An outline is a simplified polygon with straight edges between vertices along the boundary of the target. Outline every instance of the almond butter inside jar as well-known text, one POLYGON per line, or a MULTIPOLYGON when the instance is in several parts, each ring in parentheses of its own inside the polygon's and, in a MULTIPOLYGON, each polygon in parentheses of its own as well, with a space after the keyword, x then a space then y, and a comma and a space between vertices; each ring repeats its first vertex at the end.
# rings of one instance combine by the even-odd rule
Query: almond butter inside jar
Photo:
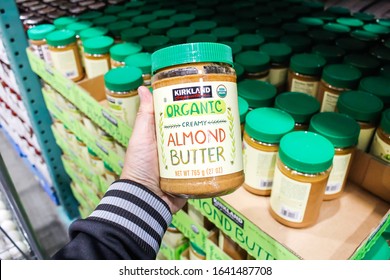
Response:
POLYGON ((163 191, 177 196, 198 198, 219 196, 230 193, 242 185, 244 178, 242 158, 241 138, 236 79, 233 63, 231 48, 227 45, 215 43, 188 43, 169 47, 159 50, 152 54, 152 80, 160 174, 160 185, 163 191))

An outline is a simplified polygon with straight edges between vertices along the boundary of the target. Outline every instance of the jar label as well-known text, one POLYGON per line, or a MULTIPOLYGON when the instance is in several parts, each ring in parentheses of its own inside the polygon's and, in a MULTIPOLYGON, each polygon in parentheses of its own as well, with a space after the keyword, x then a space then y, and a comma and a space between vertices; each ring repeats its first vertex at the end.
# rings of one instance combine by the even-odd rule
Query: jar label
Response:
POLYGON ((116 116, 121 119, 125 122, 131 127, 133 127, 139 106, 140 102, 139 95, 137 94, 132 96, 126 97, 125 96, 121 97, 115 97, 108 94, 106 94, 106 96, 108 103, 110 111, 111 112, 116 116))
POLYGON ((311 188, 311 183, 305 183, 293 180, 285 175, 276 167, 275 172, 273 186, 270 201, 270 205, 275 213, 284 219, 293 222, 302 222, 304 218, 309 196, 311 188))
POLYGON ((329 195, 337 193, 341 191, 344 181, 345 180, 347 175, 347 171, 351 161, 351 154, 346 154, 344 155, 335 155, 333 159, 333 164, 332 169, 330 173, 325 192, 325 194, 329 195))
POLYGON ((47 64, 52 65, 52 60, 51 55, 49 50, 49 46, 46 44, 44 45, 42 45, 42 50, 44 59, 47 64))
POLYGON ((85 57, 84 61, 86 73, 89 79, 93 78, 97 76, 103 75, 109 71, 109 61, 106 59, 89 59, 85 57))
POLYGON ((378 136, 378 133, 376 133, 374 137, 374 139, 371 145, 370 153, 375 156, 389 163, 390 163, 390 145, 388 144, 384 141, 378 136))
POLYGON ((288 70, 287 68, 284 68, 280 69, 271 69, 270 72, 269 81, 272 85, 277 86, 285 84, 287 77, 288 70))
POLYGON ((37 45, 31 44, 30 47, 32 49, 33 53, 35 53, 40 59, 44 60, 45 59, 44 57, 43 50, 42 46, 44 45, 37 45))
POLYGON ((312 82, 304 81, 292 78, 292 82, 291 89, 290 91, 306 93, 316 98, 317 94, 319 83, 318 81, 312 82))
POLYGON ((327 91, 325 91, 323 97, 323 99, 321 105, 321 112, 334 112, 336 108, 337 103, 339 96, 339 94, 335 94, 327 91))
POLYGON ((373 128, 361 128, 358 141, 357 148, 363 151, 366 151, 373 136, 375 131, 375 127, 371 127, 373 128))
POLYGON ((243 143, 243 161, 245 177, 245 184, 255 189, 264 190, 270 190, 272 187, 276 161, 277 156, 277 152, 267 152, 256 149, 249 145, 244 138, 243 143))
POLYGON ((153 91, 160 172, 160 177, 165 178, 179 179, 200 178, 225 175, 243 171, 241 136, 236 82, 223 82, 209 82, 187 83, 179 85, 168 86, 156 89, 153 91))
POLYGON ((76 55, 73 49, 70 49, 70 50, 58 52, 52 51, 50 53, 53 64, 54 67, 59 71, 66 77, 70 79, 72 79, 76 78, 80 76, 78 65, 75 55, 76 55))

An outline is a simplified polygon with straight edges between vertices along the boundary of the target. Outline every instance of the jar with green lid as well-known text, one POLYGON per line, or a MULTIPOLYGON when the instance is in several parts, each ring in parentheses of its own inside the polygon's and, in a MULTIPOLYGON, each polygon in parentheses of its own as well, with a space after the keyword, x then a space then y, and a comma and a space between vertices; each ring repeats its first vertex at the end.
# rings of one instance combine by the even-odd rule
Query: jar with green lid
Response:
POLYGON ((239 29, 235 28, 236 27, 220 26, 222 27, 217 27, 211 30, 211 34, 215 35, 218 39, 218 41, 233 41, 235 36, 239 35, 239 29))
POLYGON ((238 95, 243 98, 247 101, 249 106, 249 110, 250 110, 262 107, 273 107, 275 97, 277 93, 276 87, 271 84, 267 82, 254 80, 245 79, 237 84, 238 90, 238 95))
POLYGON ((29 39, 29 45, 31 50, 40 58, 44 60, 47 64, 51 65, 51 59, 48 45, 46 41, 46 36, 50 33, 54 31, 56 29, 54 25, 50 24, 40 24, 27 30, 27 35, 29 39))
POLYGON ((190 240, 189 255, 189 260, 206 260, 206 253, 195 243, 191 241, 190 240))
POLYGON ((361 77, 361 73, 360 70, 350 65, 342 64, 332 64, 325 67, 323 71, 321 81, 318 92, 317 97, 321 104, 320 112, 334 112, 336 108, 337 101, 341 93, 345 91, 356 89, 357 86, 361 77))
POLYGON ((172 20, 168 19, 158 19, 160 20, 153 21, 148 24, 148 27, 152 35, 165 35, 168 30, 172 28, 175 24, 176 23, 172 20))
POLYGON ((145 5, 148 2, 144 1, 129 1, 129 2, 125 4, 125 7, 130 10, 136 9, 134 10, 136 10, 141 7, 145 5))
POLYGON ((240 116, 241 132, 242 136, 244 132, 245 119, 247 114, 249 110, 249 105, 247 101, 243 98, 239 96, 238 97, 239 114, 240 116))
POLYGON ((102 16, 104 14, 98 11, 89 11, 87 12, 86 12, 78 16, 79 20, 82 21, 87 20, 85 21, 90 21, 102 16))
POLYGON ((109 164, 103 161, 104 171, 103 175, 102 177, 103 181, 100 187, 100 191, 103 195, 105 193, 111 184, 115 181, 119 179, 119 177, 114 171, 109 164))
POLYGON ((167 19, 175 14, 176 14, 176 10, 174 9, 160 9, 153 12, 153 14, 159 19, 167 19))
POLYGON ((76 34, 76 38, 79 39, 80 37, 79 35, 81 31, 88 29, 92 27, 92 22, 88 21, 78 21, 73 23, 72 23, 66 26, 66 29, 74 31, 76 34))
POLYGON ((285 135, 280 142, 278 155, 273 182, 273 186, 270 199, 270 212, 272 217, 280 223, 286 226, 296 228, 302 228, 314 225, 318 219, 325 192, 326 186, 332 165, 334 154, 334 148, 331 142, 321 135, 312 132, 302 131, 295 131, 285 135))
POLYGON ((217 37, 211 34, 203 33, 197 33, 187 38, 187 43, 207 42, 211 42, 216 43, 217 41, 217 37))
POLYGON ((275 107, 286 112, 292 116, 295 122, 294 130, 308 130, 311 117, 319 112, 320 108, 320 104, 318 100, 311 96, 304 93, 298 92, 285 92, 278 95, 275 100, 275 107))
POLYGON ((363 26, 363 30, 374 33, 383 38, 384 38, 390 34, 390 27, 389 27, 382 25, 374 23, 368 23, 363 26))
POLYGON ((238 63, 244 68, 245 72, 245 78, 250 79, 269 82, 270 62, 270 57, 267 53, 259 51, 245 51, 236 55, 235 60, 238 63))
POLYGON ((182 197, 212 197, 230 193, 239 187, 244 181, 242 158, 241 138, 236 79, 230 47, 217 43, 189 43, 161 49, 152 54, 152 66, 153 76, 152 81, 157 135, 160 175, 160 185, 163 191, 182 197))
POLYGON ((383 108, 383 102, 376 96, 367 92, 361 91, 347 91, 342 93, 339 97, 337 104, 337 111, 344 114, 348 115, 358 122, 360 126, 360 132, 358 141, 357 148, 365 152, 367 149, 371 141, 375 131, 379 117, 383 108))
POLYGON ((243 186, 246 190, 257 195, 270 196, 273 184, 273 178, 280 139, 287 133, 291 132, 294 128, 294 119, 287 113, 281 110, 274 108, 259 108, 251 111, 246 115, 245 128, 243 139, 243 158, 245 178, 243 186))
POLYGON ((334 45, 318 44, 312 48, 312 53, 316 54, 324 58, 325 59, 327 64, 331 64, 340 63, 346 53, 346 51, 342 48, 334 45))
POLYGON ((121 12, 127 8, 125 6, 117 5, 110 5, 106 7, 103 12, 105 13, 103 14, 110 15, 110 14, 114 15, 121 12))
POLYGON ((313 42, 318 44, 322 43, 327 44, 332 44, 337 37, 335 33, 327 30, 321 29, 313 29, 308 32, 308 36, 313 42))
POLYGON ((139 10, 127 10, 117 14, 118 18, 118 20, 132 20, 132 18, 133 18, 140 15, 142 12, 139 10))
POLYGON ((377 130, 376 131, 373 141, 370 148, 370 154, 371 154, 379 159, 380 159, 387 163, 390 163, 390 108, 389 108, 382 112, 382 114, 380 124, 377 130))
POLYGON ((121 37, 121 33, 122 31, 132 27, 133 25, 133 23, 131 21, 127 20, 120 20, 122 21, 118 21, 111 23, 107 25, 107 29, 109 30, 110 35, 114 38, 116 43, 117 43, 121 42, 122 38, 121 37))
POLYGON ((140 53, 135 54, 128 56, 125 60, 125 65, 139 68, 142 72, 143 81, 143 85, 148 86, 152 85, 151 84, 152 70, 151 53, 142 52, 140 53))
POLYGON ((133 127, 140 102, 137 90, 143 83, 142 72, 139 68, 128 66, 124 66, 124 67, 112 69, 104 75, 104 78, 106 90, 106 96, 110 111, 115 115, 127 123, 131 127, 133 127))
POLYGON ((53 23, 57 30, 65 29, 67 25, 68 26, 70 24, 78 21, 78 18, 76 17, 72 17, 66 16, 64 17, 60 17, 54 20, 53 23))
POLYGON ((57 30, 59 31, 54 31, 48 34, 46 38, 49 47, 49 51, 53 67, 66 77, 74 81, 78 81, 82 79, 84 75, 78 48, 76 40, 75 32, 68 30, 57 30))
POLYGON ((98 156, 92 149, 88 147, 87 149, 89 157, 89 161, 92 171, 97 175, 102 175, 105 173, 104 164, 102 160, 98 156))
POLYGON ((314 17, 300 17, 298 20, 299 23, 306 25, 309 29, 313 29, 318 28, 324 25, 324 21, 320 18, 314 17))
POLYGON ((387 78, 382 76, 369 76, 371 77, 366 77, 361 80, 359 84, 359 90, 365 91, 373 94, 380 98, 384 104, 384 107, 389 107, 390 105, 390 79, 387 78))
POLYGON ((88 78, 93 78, 97 76, 104 75, 109 70, 111 65, 110 60, 110 54, 109 52, 111 47, 114 43, 114 39, 110 37, 106 36, 99 36, 101 37, 96 37, 88 39, 83 42, 84 52, 84 64, 86 73, 88 78))
POLYGON ((339 24, 347 26, 351 28, 352 29, 356 29, 362 27, 364 24, 365 23, 361 20, 357 18, 349 17, 341 17, 336 20, 336 22, 339 24))
POLYGON ((196 18, 194 14, 190 13, 178 13, 173 15, 169 18, 172 20, 176 23, 176 26, 179 26, 184 27, 189 26, 192 21, 196 18))
POLYGON ((108 34, 108 29, 104 27, 93 27, 80 31, 79 36, 82 42, 88 39, 95 37, 104 36, 108 34))
POLYGON ((355 38, 349 37, 344 37, 336 40, 336 46, 337 46, 343 49, 349 54, 358 53, 362 53, 368 48, 368 44, 366 42, 359 40, 355 38))
POLYGON ((316 98, 320 80, 322 70, 326 63, 326 60, 322 57, 315 54, 296 54, 291 57, 290 62, 290 66, 288 72, 288 91, 300 92, 308 94, 316 98))
POLYGON ((146 36, 140 39, 138 42, 143 48, 143 50, 147 52, 152 53, 157 50, 168 45, 169 43, 169 39, 167 36, 161 35, 148 35, 150 36, 146 36))
POLYGON ((190 27, 173 27, 167 31, 167 35, 172 43, 174 44, 178 44, 185 43, 187 40, 187 38, 195 34, 195 29, 194 29, 190 27))
POLYGON ((199 21, 193 21, 190 25, 190 27, 194 28, 196 31, 196 33, 208 33, 212 30, 217 27, 217 23, 215 21, 209 20, 201 20, 199 21))
POLYGON ((234 41, 240 44, 242 48, 243 51, 254 50, 258 50, 260 46, 260 45, 264 43, 264 39, 261 35, 255 34, 240 34, 234 38, 234 41))
POLYGON ((262 36, 265 40, 265 42, 279 42, 280 38, 286 33, 284 31, 278 28, 272 27, 261 27, 256 30, 256 33, 262 36))
POLYGON ((110 61, 112 70, 114 68, 121 67, 125 65, 125 60, 128 56, 141 52, 142 48, 142 46, 136 43, 131 43, 128 42, 124 43, 116 44, 109 49, 110 55, 111 61, 110 61))
POLYGON ((287 34, 289 35, 284 35, 280 38, 280 42, 286 44, 292 48, 293 53, 302 53, 310 49, 312 42, 310 38, 306 36, 298 34, 287 34))
POLYGON ((363 77, 374 75, 377 73, 380 67, 380 61, 376 58, 373 56, 365 54, 349 54, 344 57, 343 63, 346 64, 350 65, 355 67, 361 71, 363 77))
POLYGON ((282 43, 268 43, 260 46, 260 51, 264 52, 269 55, 271 63, 270 67, 269 82, 277 88, 279 93, 285 90, 287 79, 287 75, 289 64, 290 58, 292 53, 292 49, 286 44, 282 43))
POLYGON ((372 45, 378 42, 380 37, 376 34, 368 31, 357 29, 359 30, 355 30, 350 33, 350 36, 357 39, 367 43, 370 45, 372 45))
POLYGON ((135 27, 136 26, 146 26, 151 22, 155 21, 158 18, 155 15, 151 14, 140 14, 140 15, 133 17, 131 20, 135 27))
POLYGON ((147 28, 142 26, 136 26, 138 27, 134 27, 121 31, 121 35, 122 41, 129 42, 133 42, 138 43, 139 39, 140 39, 145 36, 147 36, 150 32, 151 31, 147 28))
POLYGON ((103 27, 115 22, 118 21, 118 17, 113 15, 104 15, 100 17, 95 19, 92 21, 95 26, 101 26, 103 27))

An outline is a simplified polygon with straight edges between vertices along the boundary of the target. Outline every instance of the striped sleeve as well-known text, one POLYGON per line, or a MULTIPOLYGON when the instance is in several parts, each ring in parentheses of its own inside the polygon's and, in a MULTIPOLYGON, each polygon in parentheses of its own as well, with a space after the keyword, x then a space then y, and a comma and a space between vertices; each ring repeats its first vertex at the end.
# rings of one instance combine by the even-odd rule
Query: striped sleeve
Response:
POLYGON ((116 180, 110 187, 97 207, 87 219, 108 223, 118 227, 122 229, 133 238, 138 245, 146 252, 155 255, 158 251, 161 243, 161 239, 172 219, 172 215, 167 204, 152 192, 143 186, 135 182, 128 180, 116 180))

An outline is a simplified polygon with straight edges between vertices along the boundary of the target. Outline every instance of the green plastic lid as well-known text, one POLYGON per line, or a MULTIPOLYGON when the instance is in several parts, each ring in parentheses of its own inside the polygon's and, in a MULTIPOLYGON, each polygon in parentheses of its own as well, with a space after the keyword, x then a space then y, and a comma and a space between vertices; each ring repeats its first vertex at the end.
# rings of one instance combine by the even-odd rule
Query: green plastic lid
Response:
POLYGON ((191 241, 190 240, 190 245, 193 250, 198 254, 202 256, 206 256, 206 253, 195 243, 191 241))
POLYGON ((298 53, 303 52, 311 47, 311 39, 306 36, 302 35, 299 35, 293 34, 291 35, 285 35, 280 38, 280 42, 289 45, 292 49, 294 53, 298 53))
POLYGON ((282 29, 288 34, 300 34, 305 33, 309 30, 308 29, 307 25, 300 23, 296 22, 292 22, 290 23, 286 23, 282 25, 282 29))
POLYGON ((257 33, 264 37, 266 42, 279 42, 279 39, 286 33, 281 29, 273 27, 262 27, 256 30, 257 33))
POLYGON ((99 37, 95 37, 88 39, 83 42, 84 50, 85 53, 92 54, 108 54, 111 47, 114 43, 114 39, 110 37, 106 36, 101 36, 99 37))
POLYGON ((326 64, 326 60, 322 57, 318 55, 314 54, 297 54, 293 56, 292 56, 290 60, 290 68, 294 71, 301 74, 308 75, 320 75, 322 71, 322 69, 325 65, 326 64))
POLYGON ((346 38, 341 38, 336 40, 336 45, 341 48, 348 52, 363 52, 368 47, 367 43, 358 39, 350 37, 344 37, 346 38))
POLYGON ((139 39, 149 34, 150 32, 150 30, 148 28, 140 26, 136 26, 138 27, 133 27, 122 31, 121 33, 121 37, 123 41, 130 42, 138 42, 139 39))
POLYGON ((333 13, 337 15, 344 16, 349 16, 351 13, 349 9, 345 7, 341 6, 332 6, 328 8, 327 7, 326 11, 329 12, 333 13))
POLYGON ((376 34, 375 33, 363 30, 355 30, 350 33, 351 38, 352 37, 366 42, 374 42, 378 40, 379 38, 380 37, 376 34))
POLYGON ((46 40, 49 46, 64 46, 72 43, 76 41, 76 35, 74 31, 62 29, 62 30, 53 31, 46 36, 46 40))
POLYGON ((270 66, 270 57, 267 53, 258 51, 245 51, 236 55, 235 60, 244 67, 245 71, 251 73, 255 73, 264 71, 269 70, 270 66))
POLYGON ((386 134, 390 134, 390 108, 389 108, 384 111, 383 112, 381 118, 380 126, 386 134))
POLYGON ((276 95, 277 91, 276 87, 271 84, 267 82, 262 81, 245 79, 245 80, 239 82, 237 86, 238 88, 238 95, 245 99, 248 103, 250 108, 269 107, 273 107, 274 99, 276 95))
POLYGON ((146 52, 142 52, 140 53, 132 54, 125 59, 125 65, 128 66, 132 66, 141 69, 142 73, 145 74, 151 74, 151 63, 152 65, 151 58, 151 54, 146 52))
POLYGON ((137 10, 126 10, 128 11, 124 11, 118 14, 117 15, 119 20, 130 20, 135 17, 141 14, 141 11, 137 10))
POLYGON ((235 70, 237 78, 237 81, 240 81, 244 79, 244 73, 245 71, 243 67, 238 63, 234 63, 233 67, 235 70))
POLYGON ((238 29, 234 27, 218 27, 216 28, 215 28, 210 32, 214 35, 221 41, 228 41, 232 39, 239 34, 239 29, 238 29))
POLYGON ((173 27, 167 31, 167 35, 171 40, 172 42, 177 43, 181 43, 186 42, 187 38, 193 35, 194 35, 195 31, 196 30, 190 27, 173 27))
POLYGON ((104 76, 105 86, 110 90, 116 92, 125 92, 136 89, 143 84, 142 72, 139 68, 130 66, 121 67, 112 69, 107 72, 104 76))
POLYGON ((106 14, 110 14, 114 15, 123 11, 124 10, 126 10, 126 7, 125 6, 117 5, 109 5, 111 6, 107 6, 104 10, 105 15, 106 14))
POLYGON ((146 3, 146 1, 129 1, 129 2, 125 4, 125 7, 129 9, 138 8, 139 8, 145 5, 146 3))
POLYGON ((125 58, 129 56, 130 55, 141 52, 142 48, 142 46, 136 43, 121 43, 115 45, 110 48, 110 55, 113 60, 117 61, 124 62, 125 58))
POLYGON ((134 24, 134 25, 141 26, 147 25, 147 24, 156 20, 157 18, 158 17, 152 14, 142 14, 137 16, 136 16, 131 19, 134 24))
POLYGON ((91 27, 92 27, 92 22, 88 21, 77 21, 79 22, 72 23, 67 26, 66 25, 66 29, 74 31, 77 34, 75 35, 79 35, 82 30, 85 30, 91 27))
POLYGON ((359 86, 359 90, 362 90, 373 94, 377 96, 384 102, 385 106, 389 106, 390 102, 390 79, 387 78, 382 76, 369 76, 371 77, 366 77, 361 80, 359 86))
POLYGON ((378 24, 369 23, 364 25, 363 28, 366 31, 371 32, 375 34, 382 35, 386 35, 390 33, 390 28, 386 26, 378 24))
POLYGON ((329 140, 333 144, 335 148, 344 148, 353 146, 357 144, 360 131, 360 127, 358 123, 352 118, 348 115, 336 112, 323 112, 313 116, 310 121, 309 130, 310 131, 317 133, 323 136, 329 140))
POLYGON ((321 29, 315 29, 317 30, 312 30, 308 32, 308 36, 314 41, 318 43, 333 43, 337 36, 335 33, 327 30, 321 29))
POLYGON ((269 55, 272 62, 282 63, 284 62, 288 62, 292 53, 292 49, 286 44, 282 43, 269 43, 262 45, 260 48, 261 51, 264 52, 269 55))
POLYGON ((93 24, 97 26, 105 26, 109 24, 117 21, 118 20, 117 16, 111 15, 105 15, 103 16, 102 16, 93 20, 93 24))
POLYGON ((298 21, 299 23, 304 24, 310 27, 318 27, 324 25, 324 21, 322 19, 314 17, 302 17, 298 19, 298 21))
POLYGON ((104 14, 98 11, 89 11, 87 12, 86 12, 78 16, 79 20, 85 20, 89 21, 90 20, 94 20, 94 19, 102 16, 104 14))
POLYGON ((211 34, 204 33, 200 33, 191 36, 187 38, 187 43, 205 42, 217 42, 217 37, 211 34))
POLYGON ((363 12, 356 12, 358 13, 354 13, 353 16, 354 17, 361 20, 365 22, 370 22, 375 20, 375 15, 369 13, 363 12))
POLYGON ((278 154, 281 161, 290 168, 299 172, 313 174, 323 172, 327 170, 332 166, 334 154, 335 152, 332 143, 324 137, 316 133, 305 131, 295 131, 289 133, 282 137, 279 146, 279 150, 278 154))
POLYGON ((377 58, 385 63, 389 63, 390 61, 390 49, 383 45, 378 45, 370 50, 371 54, 377 58))
POLYGON ((390 78, 390 64, 382 66, 380 73, 383 77, 390 78))
POLYGON ((216 28, 217 24, 215 21, 207 20, 203 20, 199 21, 195 21, 190 24, 190 27, 194 28, 197 32, 208 32, 213 29, 216 28))
POLYGON ((77 21, 78 21, 78 18, 74 17, 64 16, 66 17, 60 17, 54 20, 53 23, 56 28, 60 30, 61 29, 65 29, 68 25, 77 21))
POLYGON ((238 103, 240 118, 240 123, 244 123, 245 121, 246 116, 248 112, 249 108, 248 102, 244 99, 242 97, 238 96, 238 103))
POLYGON ((283 111, 276 108, 269 108, 266 107, 262 108, 258 108, 251 111, 247 114, 245 121, 245 130, 248 135, 256 140, 263 142, 272 144, 279 143, 282 137, 287 133, 293 130, 295 123, 293 118, 287 113, 283 111))
POLYGON ((337 16, 334 14, 330 12, 326 11, 320 11, 312 14, 311 16, 320 18, 326 22, 332 22, 336 20, 337 16))
POLYGON ((357 121, 366 122, 372 122, 378 119, 383 108, 383 102, 376 96, 367 92, 361 91, 347 91, 340 94, 337 102, 337 106, 338 112, 343 113, 348 115, 357 121))
POLYGON ((242 51, 242 47, 239 43, 230 41, 224 41, 220 43, 227 45, 231 47, 233 56, 234 56, 240 52, 242 51))
POLYGON ((343 25, 351 27, 360 27, 364 25, 364 22, 362 20, 355 18, 347 17, 337 18, 336 22, 343 25))
POLYGON ((109 171, 111 172, 115 172, 114 171, 110 166, 109 164, 104 161, 103 162, 104 168, 109 171))
POLYGON ((377 19, 377 23, 384 26, 389 27, 390 27, 390 19, 386 18, 380 18, 382 19, 377 19))
POLYGON ((211 18, 215 13, 214 9, 206 8, 199 8, 191 11, 192 14, 198 19, 204 19, 211 18))
POLYGON ((168 18, 173 15, 176 14, 176 10, 174 9, 159 9, 161 10, 157 10, 152 13, 158 18, 168 18))
POLYGON ((327 83, 335 87, 339 88, 343 88, 352 89, 356 88, 361 77, 361 73, 360 70, 350 65, 344 64, 334 64, 325 66, 322 75, 322 79, 327 83))
POLYGON ((128 28, 131 28, 133 24, 131 21, 125 20, 121 20, 110 24, 108 24, 107 28, 108 28, 112 35, 116 36, 114 37, 118 37, 120 36, 122 31, 128 28))
POLYGON ((260 45, 264 42, 264 38, 260 35, 256 34, 240 34, 234 38, 234 41, 240 44, 244 50, 255 49, 257 50, 260 45))
POLYGON ((323 26, 324 29, 329 31, 334 32, 338 34, 345 34, 350 32, 351 30, 349 26, 344 25, 336 23, 328 23, 323 26))
POLYGON ((232 53, 230 47, 224 44, 216 43, 203 42, 201 43, 190 43, 171 46, 157 51, 152 54, 152 69, 153 73, 160 69, 171 66, 185 64, 189 63, 204 62, 213 62, 224 63, 228 64, 233 65, 232 53))
POLYGON ((195 15, 190 13, 180 13, 173 15, 169 18, 172 20, 178 25, 186 25, 191 22, 195 19, 195 15))
POLYGON ((327 63, 330 64, 335 63, 339 63, 343 58, 343 57, 346 53, 346 51, 338 46, 322 44, 318 45, 314 46, 312 50, 313 53, 321 56, 326 59, 327 63))
POLYGON ((167 31, 175 25, 175 22, 169 19, 162 19, 154 21, 153 21, 148 24, 148 28, 149 28, 151 33, 155 35, 165 35, 167 31))
POLYGON ((343 63, 353 66, 360 70, 362 74, 362 76, 366 76, 374 74, 377 72, 380 66, 380 61, 376 58, 374 56, 363 54, 351 54, 344 57, 343 63))
POLYGON ((93 156, 95 157, 99 157, 98 156, 91 148, 87 147, 88 153, 93 156))
POLYGON ((92 27, 81 31, 79 34, 81 40, 83 41, 87 39, 95 37, 102 36, 106 35, 108 33, 108 29, 104 27, 92 27))
POLYGON ((318 100, 312 96, 304 93, 298 92, 286 92, 278 95, 275 100, 275 107, 284 111, 290 114, 293 118, 296 123, 305 124, 309 124, 310 120, 313 115, 319 112, 320 108, 320 104, 318 100))
POLYGON ((34 40, 44 40, 48 34, 55 30, 56 28, 54 25, 50 24, 40 24, 27 30, 27 34, 29 39, 34 40))
POLYGON ((149 35, 151 36, 146 36, 142 38, 139 40, 139 44, 143 47, 144 50, 151 53, 164 46, 169 43, 169 39, 167 36, 161 35, 149 35))

